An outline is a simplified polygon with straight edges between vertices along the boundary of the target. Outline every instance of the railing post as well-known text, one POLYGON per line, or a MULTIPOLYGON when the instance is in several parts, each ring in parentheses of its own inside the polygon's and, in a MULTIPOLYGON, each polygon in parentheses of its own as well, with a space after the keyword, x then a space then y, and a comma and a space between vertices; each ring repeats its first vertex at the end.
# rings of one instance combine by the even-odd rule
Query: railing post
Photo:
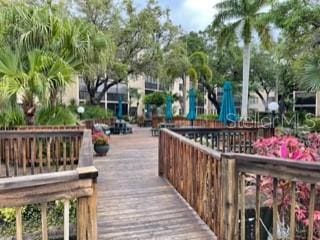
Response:
POLYGON ((158 174, 159 176, 163 176, 163 164, 164 158, 163 160, 164 154, 164 148, 165 150, 164 143, 164 137, 165 137, 163 132, 160 129, 159 133, 159 137, 158 154, 158 174))
POLYGON ((223 240, 234 240, 239 239, 239 223, 238 218, 239 220, 238 205, 238 175, 236 167, 236 161, 231 154, 222 154, 222 182, 224 187, 221 188, 222 194, 222 209, 221 228, 221 235, 223 240))
POLYGON ((92 196, 88 197, 83 197, 78 199, 77 210, 77 240, 97 240, 97 195, 96 182, 97 181, 93 180, 93 192, 92 196))

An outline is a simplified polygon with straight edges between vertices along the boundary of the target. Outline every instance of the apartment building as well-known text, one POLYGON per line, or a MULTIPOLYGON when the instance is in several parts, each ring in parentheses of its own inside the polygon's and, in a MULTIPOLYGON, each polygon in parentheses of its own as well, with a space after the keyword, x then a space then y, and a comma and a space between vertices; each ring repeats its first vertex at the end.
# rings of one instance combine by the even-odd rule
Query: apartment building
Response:
POLYGON ((298 91, 294 91, 293 96, 294 100, 293 111, 303 111, 314 114, 317 116, 320 116, 320 91, 316 93, 312 92, 298 91))
MULTIPOLYGON (((168 90, 158 80, 140 75, 130 77, 127 82, 118 84, 109 89, 104 98, 101 100, 100 105, 116 113, 118 109, 118 96, 122 96, 123 104, 123 109, 124 115, 139 116, 144 116, 146 113, 146 108, 144 105, 143 100, 145 95, 158 91, 163 91, 168 90), (134 96, 130 96, 130 89, 135 89, 139 93, 139 97, 137 100, 134 96)), ((316 93, 294 92, 294 111, 298 110, 302 110, 313 113, 320 117, 320 92, 316 93)), ((89 95, 85 85, 80 76, 75 78, 74 83, 68 87, 62 97, 64 103, 69 103, 71 99, 75 100, 78 104, 84 103, 89 101, 89 95)), ((198 90, 202 99, 198 99, 198 103, 197 110, 198 114, 212 114, 217 112, 213 104, 208 99, 206 90, 199 87, 198 90)), ((169 90, 182 98, 184 91, 188 92, 190 88, 190 80, 187 78, 185 85, 182 80, 178 78, 173 83, 169 90)), ((266 106, 256 93, 251 93, 249 100, 249 110, 256 112, 262 112, 266 111, 266 106)), ((187 94, 185 99, 186 105, 185 112, 182 111, 181 101, 176 101, 173 106, 174 115, 187 115, 189 106, 187 94)), ((241 103, 241 96, 234 96, 235 104, 237 112, 240 113, 241 103)), ((222 101, 223 92, 221 88, 217 88, 216 91, 218 102, 222 101)), ((269 94, 268 103, 275 101, 275 93, 273 92, 269 94)))
MULTIPOLYGON (((164 85, 157 80, 150 77, 139 75, 141 76, 131 76, 126 83, 120 83, 110 88, 99 104, 107 109, 117 112, 118 108, 118 96, 122 96, 123 104, 123 109, 124 115, 138 116, 142 116, 146 114, 146 107, 143 102, 144 96, 145 96, 154 92, 159 92, 168 90, 181 97, 183 96, 184 86, 182 79, 176 79, 170 88, 171 89, 166 89, 164 85), (138 93, 139 97, 137 100, 136 96, 130 96, 130 89, 135 89, 138 93)), ((74 98, 79 104, 88 102, 90 98, 86 86, 79 75, 73 85, 68 88, 65 95, 64 102, 67 102, 74 98), (78 89, 78 92, 75 90, 78 89)), ((202 94, 204 98, 202 102, 198 100, 197 110, 199 114, 214 112, 209 108, 212 108, 208 100, 206 91, 202 94)), ((188 111, 188 97, 185 95, 186 108, 184 114, 182 111, 181 102, 179 101, 174 102, 173 107, 174 115, 186 115, 188 111)), ((190 82, 187 77, 185 91, 188 92, 190 88, 190 82)))

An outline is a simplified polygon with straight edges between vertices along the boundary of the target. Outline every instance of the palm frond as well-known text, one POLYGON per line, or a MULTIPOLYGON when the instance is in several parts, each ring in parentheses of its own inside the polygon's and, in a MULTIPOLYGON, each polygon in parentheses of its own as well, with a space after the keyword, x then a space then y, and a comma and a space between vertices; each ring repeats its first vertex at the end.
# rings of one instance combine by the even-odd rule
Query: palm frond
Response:
POLYGON ((238 19, 243 17, 243 15, 241 11, 239 9, 235 8, 236 9, 229 9, 219 12, 218 13, 215 17, 214 22, 213 20, 212 27, 213 29, 218 28, 225 24, 226 24, 227 20, 228 21, 234 22, 235 20, 237 21, 238 19))
POLYGON ((239 3, 237 0, 227 0, 220 2, 215 5, 215 9, 216 8, 220 11, 222 11, 228 9, 238 9, 240 8, 239 3))
POLYGON ((270 49, 272 47, 273 43, 271 29, 270 25, 262 20, 258 21, 256 21, 255 25, 255 29, 257 32, 259 37, 262 44, 266 49, 270 49))
POLYGON ((302 87, 308 91, 320 91, 320 62, 318 61, 313 61, 305 64, 303 69, 301 73, 301 80, 302 80, 300 84, 301 86, 302 87))
POLYGON ((220 31, 218 32, 217 41, 219 47, 221 47, 225 45, 233 40, 237 38, 237 29, 241 26, 242 22, 242 20, 239 20, 233 23, 222 27, 220 31))

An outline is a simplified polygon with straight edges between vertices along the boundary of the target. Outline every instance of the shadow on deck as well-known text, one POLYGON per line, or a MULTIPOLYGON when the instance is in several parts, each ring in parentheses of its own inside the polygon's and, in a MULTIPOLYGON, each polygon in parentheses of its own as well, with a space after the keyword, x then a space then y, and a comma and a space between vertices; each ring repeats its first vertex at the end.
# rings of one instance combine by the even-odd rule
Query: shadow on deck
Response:
POLYGON ((199 240, 212 239, 217 239, 208 227, 180 196, 168 182, 158 176, 158 138, 151 137, 150 130, 135 128, 133 135, 117 136, 112 136, 111 145, 111 149, 107 157, 95 157, 95 164, 99 171, 98 186, 98 239, 119 239, 123 240, 128 239, 195 239, 199 240))

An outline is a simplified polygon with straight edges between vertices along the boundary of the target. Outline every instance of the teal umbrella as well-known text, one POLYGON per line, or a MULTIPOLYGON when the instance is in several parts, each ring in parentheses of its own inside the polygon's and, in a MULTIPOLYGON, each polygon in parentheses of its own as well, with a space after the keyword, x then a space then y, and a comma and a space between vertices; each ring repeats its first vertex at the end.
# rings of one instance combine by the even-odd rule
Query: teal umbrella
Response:
POLYGON ((231 123, 232 122, 236 122, 238 119, 236 113, 235 104, 234 106, 234 101, 232 93, 232 86, 231 82, 227 81, 224 84, 223 89, 223 93, 222 106, 220 111, 219 120, 225 124, 231 123))
POLYGON ((150 104, 147 104, 146 107, 146 117, 147 119, 151 119, 152 117, 152 113, 150 104))
POLYGON ((173 119, 172 101, 172 97, 169 95, 167 96, 166 97, 166 103, 165 118, 168 122, 169 121, 173 119))
POLYGON ((194 88, 191 88, 189 91, 189 112, 187 116, 187 119, 191 121, 191 125, 193 126, 193 121, 197 118, 196 107, 196 92, 194 88))
POLYGON ((118 99, 118 108, 117 117, 120 121, 123 117, 123 113, 122 102, 122 96, 119 96, 118 99))

